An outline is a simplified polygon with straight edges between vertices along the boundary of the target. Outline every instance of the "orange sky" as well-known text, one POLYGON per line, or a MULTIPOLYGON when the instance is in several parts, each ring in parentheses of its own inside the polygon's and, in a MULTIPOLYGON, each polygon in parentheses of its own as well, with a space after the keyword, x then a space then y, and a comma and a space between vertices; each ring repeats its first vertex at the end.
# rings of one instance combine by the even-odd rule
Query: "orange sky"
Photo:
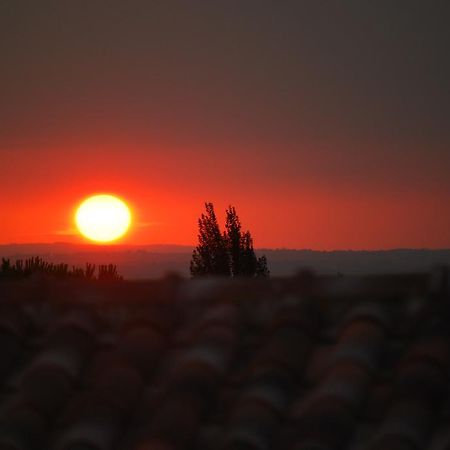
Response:
POLYGON ((23 161, 20 151, 3 152, 2 167, 6 168, 1 182, 10 195, 0 197, 0 208, 4 212, 0 228, 1 242, 83 242, 74 229, 73 215, 75 208, 84 197, 99 192, 115 193, 128 201, 134 213, 134 224, 129 234, 119 242, 131 244, 155 244, 159 243, 196 244, 197 218, 203 210, 203 201, 213 201, 220 221, 229 202, 236 206, 244 226, 251 230, 257 247, 275 247, 329 249, 366 249, 412 247, 450 247, 450 211, 443 207, 448 193, 438 184, 416 178, 415 183, 399 185, 396 180, 376 179, 369 172, 363 180, 347 171, 347 178, 325 171, 322 177, 308 175, 305 166, 313 166, 314 161, 289 161, 282 163, 248 160, 239 153, 228 152, 228 156, 217 162, 215 154, 205 149, 187 151, 173 148, 127 146, 126 142, 105 143, 94 148, 72 145, 61 151, 59 147, 51 150, 35 149, 36 157, 23 161))
POLYGON ((197 219, 206 200, 214 203, 220 220, 229 204, 235 205, 243 225, 251 230, 256 246, 323 249, 382 249, 404 247, 450 248, 450 105, 447 4, 409 0, 407 9, 390 1, 364 2, 302 2, 288 0, 275 4, 267 1, 225 2, 122 2, 42 2, 4 2, 0 4, 0 48, 2 56, 0 83, 0 243, 81 241, 74 232, 73 213, 78 203, 87 196, 101 192, 115 193, 130 203, 136 216, 133 229, 123 242, 134 244, 196 244, 197 219))

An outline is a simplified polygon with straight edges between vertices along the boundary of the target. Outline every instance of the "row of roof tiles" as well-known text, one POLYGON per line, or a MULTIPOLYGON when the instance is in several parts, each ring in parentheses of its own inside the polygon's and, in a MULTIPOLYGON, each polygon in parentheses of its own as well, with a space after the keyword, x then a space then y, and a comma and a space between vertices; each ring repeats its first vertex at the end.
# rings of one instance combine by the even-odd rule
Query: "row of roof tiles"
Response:
POLYGON ((448 402, 449 343, 445 328, 449 310, 446 302, 419 298, 400 298, 397 304, 386 303, 384 298, 360 299, 345 305, 319 304, 310 298, 289 295, 279 298, 268 298, 262 302, 222 300, 180 302, 178 298, 162 307, 135 305, 73 305, 21 302, 2 302, 0 320, 1 379, 0 426, 0 448, 29 450, 52 449, 58 450, 161 449, 303 449, 421 449, 444 450, 450 443, 450 437, 445 427, 445 406, 448 402), (422 317, 434 324, 431 328, 420 321, 422 317))

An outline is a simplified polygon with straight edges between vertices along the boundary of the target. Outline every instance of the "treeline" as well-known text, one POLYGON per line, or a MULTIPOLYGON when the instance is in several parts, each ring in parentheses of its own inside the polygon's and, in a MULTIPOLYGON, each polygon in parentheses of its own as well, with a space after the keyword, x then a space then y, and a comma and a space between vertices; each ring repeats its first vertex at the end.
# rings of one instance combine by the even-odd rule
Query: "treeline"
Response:
POLYGON ((95 264, 86 263, 85 268, 73 266, 71 268, 68 264, 62 263, 54 263, 45 261, 39 257, 32 257, 24 260, 19 259, 12 263, 10 259, 2 258, 2 262, 0 266, 0 279, 6 280, 27 278, 34 275, 42 275, 62 279, 71 278, 89 280, 121 280, 124 278, 118 273, 117 266, 112 264, 104 265, 98 265, 97 271, 95 264))
POLYGON ((209 276, 244 277, 269 277, 270 273, 265 255, 258 258, 255 253, 253 246, 253 240, 249 231, 242 231, 242 225, 235 209, 232 205, 226 210, 225 231, 221 232, 212 203, 205 203, 206 212, 202 214, 198 221, 198 244, 193 252, 190 267, 191 276, 195 278, 209 276))

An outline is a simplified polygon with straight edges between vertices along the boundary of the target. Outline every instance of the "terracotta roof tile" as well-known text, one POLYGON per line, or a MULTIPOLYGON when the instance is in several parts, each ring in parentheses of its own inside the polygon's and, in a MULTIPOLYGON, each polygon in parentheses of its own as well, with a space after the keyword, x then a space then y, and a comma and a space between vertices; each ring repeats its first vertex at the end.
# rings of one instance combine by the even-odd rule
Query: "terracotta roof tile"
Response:
POLYGON ((426 277, 403 277, 330 279, 318 277, 243 281, 177 282, 176 288, 168 289, 167 281, 148 284, 54 284, 43 281, 41 293, 37 284, 0 285, 0 449, 11 450, 341 450, 445 450, 449 448, 450 400, 448 386, 450 371, 450 299, 445 292, 430 291, 426 277))

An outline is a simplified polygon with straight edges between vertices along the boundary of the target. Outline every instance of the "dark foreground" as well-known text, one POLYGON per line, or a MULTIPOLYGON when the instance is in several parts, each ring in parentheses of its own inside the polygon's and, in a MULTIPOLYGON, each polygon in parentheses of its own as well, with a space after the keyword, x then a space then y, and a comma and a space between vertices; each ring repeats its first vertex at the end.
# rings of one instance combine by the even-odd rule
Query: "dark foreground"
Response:
POLYGON ((157 282, 87 283, 38 280, 0 284, 0 450, 20 450, 123 450, 230 449, 242 450, 421 449, 442 450, 450 448, 449 347, 450 301, 448 281, 440 270, 432 274, 382 277, 315 278, 307 274, 294 278, 244 282, 213 280, 198 283, 169 279, 157 282))

